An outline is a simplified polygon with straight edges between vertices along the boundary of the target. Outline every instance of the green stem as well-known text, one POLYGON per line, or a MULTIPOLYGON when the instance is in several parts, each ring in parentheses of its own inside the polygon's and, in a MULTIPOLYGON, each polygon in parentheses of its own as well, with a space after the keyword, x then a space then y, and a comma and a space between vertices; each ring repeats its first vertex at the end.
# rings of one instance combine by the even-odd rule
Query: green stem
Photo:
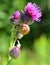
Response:
MULTIPOLYGON (((11 31, 11 37, 9 50, 11 50, 14 46, 16 39, 17 41, 17 36, 16 35, 17 31, 15 30, 18 30, 14 27, 16 26, 14 25, 11 31)), ((10 60, 8 58, 9 61, 7 65, 10 65, 11 60, 12 62, 12 57, 10 60)), ((10 59, 10 56, 9 57, 10 59)))
POLYGON ((10 50, 13 46, 14 40, 15 33, 14 35, 15 31, 14 33, 14 27, 15 27, 14 25, 11 31, 11 35, 10 46, 10 50))
MULTIPOLYGON (((16 26, 13 26, 11 30, 11 36, 9 48, 9 52, 13 47, 14 39, 14 27, 16 26)), ((10 65, 10 62, 12 61, 12 57, 11 59, 9 59, 10 57, 8 54, 8 61, 9 61, 7 65, 10 65)))
POLYGON ((8 62, 8 64, 6 65, 10 65, 10 64, 13 59, 12 57, 8 62))

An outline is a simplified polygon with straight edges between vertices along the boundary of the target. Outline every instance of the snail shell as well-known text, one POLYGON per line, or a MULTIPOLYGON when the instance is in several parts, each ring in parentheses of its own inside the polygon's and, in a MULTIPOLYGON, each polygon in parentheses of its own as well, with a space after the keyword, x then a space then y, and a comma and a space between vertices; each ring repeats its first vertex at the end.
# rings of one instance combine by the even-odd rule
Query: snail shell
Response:
POLYGON ((18 29, 19 33, 24 34, 22 35, 27 35, 30 31, 30 27, 26 24, 22 23, 23 24, 20 24, 18 29))

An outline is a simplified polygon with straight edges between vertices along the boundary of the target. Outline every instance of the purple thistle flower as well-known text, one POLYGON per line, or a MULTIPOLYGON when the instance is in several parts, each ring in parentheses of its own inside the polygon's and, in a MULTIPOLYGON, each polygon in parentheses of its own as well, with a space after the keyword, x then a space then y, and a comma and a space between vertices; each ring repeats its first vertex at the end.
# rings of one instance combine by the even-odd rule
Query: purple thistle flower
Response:
POLYGON ((10 52, 10 56, 14 58, 18 58, 20 55, 20 48, 19 48, 15 46, 10 52))
POLYGON ((19 43, 15 46, 14 47, 11 51, 10 49, 10 56, 14 58, 18 58, 20 55, 20 51, 21 43, 20 45, 19 41, 16 41, 19 43))
POLYGON ((14 19, 18 19, 20 17, 20 13, 21 12, 17 11, 13 14, 14 18, 14 19))
POLYGON ((21 12, 17 11, 10 17, 11 22, 15 24, 18 24, 20 19, 20 13, 21 12))
POLYGON ((32 4, 31 2, 29 3, 25 6, 25 11, 30 18, 32 18, 33 21, 39 21, 41 16, 42 16, 42 13, 40 7, 38 7, 38 5, 34 3, 32 4))
POLYGON ((28 13, 23 12, 25 13, 21 13, 21 19, 23 23, 30 25, 33 23, 32 19, 26 14, 28 13))

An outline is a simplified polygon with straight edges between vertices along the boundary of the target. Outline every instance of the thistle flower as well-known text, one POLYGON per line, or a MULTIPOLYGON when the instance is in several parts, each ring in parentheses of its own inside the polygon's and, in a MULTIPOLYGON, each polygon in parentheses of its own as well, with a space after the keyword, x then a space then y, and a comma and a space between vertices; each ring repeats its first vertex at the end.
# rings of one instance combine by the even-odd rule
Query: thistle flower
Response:
POLYGON ((33 21, 39 21, 41 16, 42 16, 42 13, 40 8, 37 4, 33 3, 33 5, 31 2, 29 3, 25 6, 25 13, 31 18, 32 18, 33 21))
POLYGON ((20 13, 21 12, 17 11, 10 17, 11 22, 15 24, 18 24, 20 19, 20 13))
POLYGON ((21 13, 21 19, 23 23, 30 25, 33 23, 32 19, 26 14, 28 13, 23 12, 25 13, 21 13))
POLYGON ((13 46, 15 47, 11 50, 10 51, 10 56, 14 58, 18 58, 20 55, 20 46, 21 46, 19 42, 19 40, 17 46, 13 46))

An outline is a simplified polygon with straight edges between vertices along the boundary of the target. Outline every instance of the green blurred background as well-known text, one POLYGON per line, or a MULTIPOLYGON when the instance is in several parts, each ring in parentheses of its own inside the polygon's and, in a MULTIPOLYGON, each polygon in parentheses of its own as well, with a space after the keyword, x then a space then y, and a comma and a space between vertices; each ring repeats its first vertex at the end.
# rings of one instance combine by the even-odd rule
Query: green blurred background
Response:
POLYGON ((8 55, 7 57, 10 40, 11 32, 11 27, 9 18, 12 14, 14 12, 17 10, 22 11, 20 10, 24 10, 25 5, 29 2, 35 3, 34 2, 38 4, 41 8, 43 12, 43 17, 42 15, 41 22, 40 23, 36 22, 33 23, 30 27, 31 30, 29 34, 23 37, 20 41, 22 45, 21 48, 21 54, 20 58, 16 59, 13 59, 10 65, 50 65, 50 0, 0 0, 0 65, 7 65, 8 59, 8 55))

